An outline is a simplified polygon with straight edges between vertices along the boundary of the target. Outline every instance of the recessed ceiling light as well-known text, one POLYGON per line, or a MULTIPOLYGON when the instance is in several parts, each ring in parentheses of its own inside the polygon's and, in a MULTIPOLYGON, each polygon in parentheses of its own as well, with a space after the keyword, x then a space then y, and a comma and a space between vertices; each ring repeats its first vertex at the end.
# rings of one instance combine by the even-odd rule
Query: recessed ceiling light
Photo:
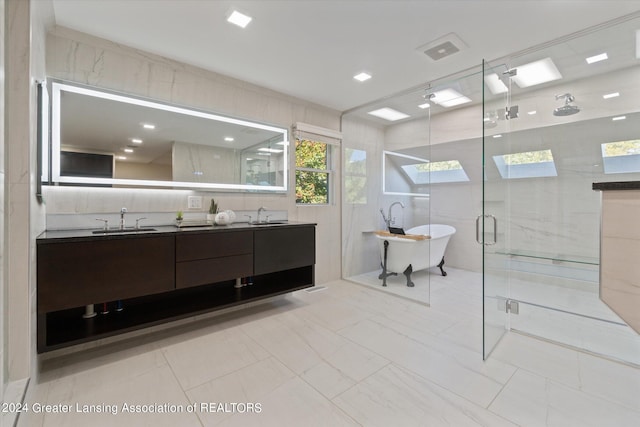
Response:
POLYGON ((611 93, 603 95, 603 99, 608 99, 620 96, 619 92, 614 92, 612 93, 611 93))
POLYGON ((393 109, 387 107, 368 112, 368 114, 385 119, 385 120, 394 121, 403 119, 409 117, 409 115, 393 109))
POLYGON ((422 104, 418 105, 419 108, 424 109, 430 108, 430 103, 429 102, 422 104))
POLYGON ((142 124, 143 128, 148 129, 155 129, 155 125, 154 124, 144 123, 142 124))
POLYGON ((242 28, 244 28, 252 21, 252 17, 249 16, 241 13, 235 10, 228 16, 227 21, 236 25, 242 28))
POLYGON ((626 118, 626 116, 616 116, 618 117, 613 117, 612 120, 614 121, 625 120, 626 118))
POLYGON ((563 78, 561 74, 551 59, 552 58, 546 58, 541 60, 516 67, 517 71, 516 75, 511 77, 514 82, 521 88, 524 88, 560 79, 563 78))
POLYGON ((116 156, 116 159, 121 160, 125 160, 128 158, 125 156, 116 156))
POLYGON ((133 138, 132 137, 131 142, 137 144, 142 144, 143 142, 143 140, 138 138, 133 138))
POLYGON ((586 62, 589 64, 591 64, 605 60, 609 59, 607 53, 602 53, 597 55, 596 55, 586 58, 586 62))
POLYGON ((234 140, 234 138, 232 137, 226 137, 225 136, 224 141, 229 142, 233 142, 234 140))
POLYGON ((257 150, 261 152, 274 153, 281 153, 285 150, 280 149, 264 148, 260 148, 257 150))
POLYGON ((501 138, 502 136, 502 134, 496 134, 498 135, 494 135, 493 138, 501 138))
POLYGON ((132 153, 135 151, 131 148, 124 148, 124 152, 128 153, 132 153))
POLYGON ((362 72, 354 76, 353 77, 353 78, 361 82, 363 82, 371 78, 372 76, 369 74, 365 72, 362 72))
POLYGON ((466 103, 471 102, 471 99, 461 94, 455 90, 450 88, 448 89, 441 90, 433 93, 433 97, 430 99, 435 103, 444 107, 450 107, 466 103))
POLYGON ((485 82, 492 94, 494 95, 508 92, 508 88, 495 72, 484 77, 485 82))
POLYGON ((526 114, 530 115, 534 115, 538 112, 535 110, 531 110, 533 111, 530 111, 526 114))

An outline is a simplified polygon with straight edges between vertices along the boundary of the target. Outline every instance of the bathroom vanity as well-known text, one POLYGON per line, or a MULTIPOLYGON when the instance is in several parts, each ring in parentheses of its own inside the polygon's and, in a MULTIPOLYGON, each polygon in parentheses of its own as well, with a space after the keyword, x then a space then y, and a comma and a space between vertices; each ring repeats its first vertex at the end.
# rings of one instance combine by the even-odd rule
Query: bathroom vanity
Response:
POLYGON ((90 230, 46 231, 37 238, 37 290, 38 352, 41 353, 183 318, 231 307, 314 286, 315 246, 315 224, 297 223, 249 225, 240 223, 227 226, 201 227, 186 229, 168 226, 132 232, 116 232, 102 233, 90 230), (85 308, 93 303, 99 313, 92 318, 84 318, 85 308), (100 313, 105 302, 108 314, 100 313), (114 310, 121 303, 124 310, 114 310))

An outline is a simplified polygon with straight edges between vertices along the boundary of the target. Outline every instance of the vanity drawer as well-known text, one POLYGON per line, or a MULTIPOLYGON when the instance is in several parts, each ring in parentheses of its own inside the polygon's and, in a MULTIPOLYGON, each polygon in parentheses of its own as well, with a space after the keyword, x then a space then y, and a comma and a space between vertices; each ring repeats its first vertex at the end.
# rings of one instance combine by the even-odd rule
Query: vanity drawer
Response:
POLYGON ((228 232, 199 233, 189 232, 176 236, 176 262, 199 260, 248 254, 253 253, 253 231, 232 231, 228 232))
POLYGON ((203 285, 235 279, 241 277, 245 277, 253 275, 253 254, 245 254, 232 256, 182 262, 176 264, 176 288, 184 288, 203 285))

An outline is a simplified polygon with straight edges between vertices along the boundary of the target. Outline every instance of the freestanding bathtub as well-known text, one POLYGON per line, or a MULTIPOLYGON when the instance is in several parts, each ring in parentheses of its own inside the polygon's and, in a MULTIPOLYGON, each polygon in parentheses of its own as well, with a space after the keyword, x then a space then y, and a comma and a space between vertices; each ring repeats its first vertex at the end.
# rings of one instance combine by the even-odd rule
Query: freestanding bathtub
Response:
POLYGON ((383 270, 379 277, 383 282, 382 286, 386 286, 386 278, 390 275, 404 274, 407 279, 407 286, 412 287, 415 285, 411 280, 411 272, 438 266, 443 276, 447 275, 443 268, 444 262, 444 255, 449 239, 457 231, 454 227, 442 224, 429 224, 414 227, 405 231, 406 237, 399 236, 377 235, 381 255, 383 270), (426 236, 431 237, 420 240, 415 240, 410 237, 426 236), (387 253, 385 261, 385 245, 387 253))

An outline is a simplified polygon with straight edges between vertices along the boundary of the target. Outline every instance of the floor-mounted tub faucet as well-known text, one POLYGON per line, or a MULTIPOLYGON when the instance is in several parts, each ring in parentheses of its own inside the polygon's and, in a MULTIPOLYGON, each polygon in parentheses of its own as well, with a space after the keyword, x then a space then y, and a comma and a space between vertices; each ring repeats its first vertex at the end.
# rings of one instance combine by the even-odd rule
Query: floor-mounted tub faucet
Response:
POLYGON ((391 226, 391 224, 393 220, 392 213, 392 207, 399 204, 404 210, 405 206, 402 202, 397 201, 397 202, 392 203, 389 207, 388 212, 388 214, 385 218, 385 215, 383 209, 380 209, 380 212, 387 227, 387 230, 389 230, 391 226))

